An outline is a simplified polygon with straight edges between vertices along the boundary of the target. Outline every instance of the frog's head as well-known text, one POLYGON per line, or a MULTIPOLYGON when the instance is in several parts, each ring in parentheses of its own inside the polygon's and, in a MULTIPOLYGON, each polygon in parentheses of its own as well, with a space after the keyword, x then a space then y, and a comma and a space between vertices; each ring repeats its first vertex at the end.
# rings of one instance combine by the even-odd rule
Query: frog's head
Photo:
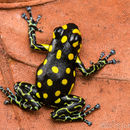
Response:
POLYGON ((64 44, 68 43, 67 44, 69 43, 74 50, 79 53, 80 52, 81 42, 82 41, 81 34, 77 26, 78 25, 76 25, 72 23, 68 23, 68 24, 61 26, 63 27, 58 27, 54 29, 53 35, 53 39, 60 41, 58 43, 64 44))

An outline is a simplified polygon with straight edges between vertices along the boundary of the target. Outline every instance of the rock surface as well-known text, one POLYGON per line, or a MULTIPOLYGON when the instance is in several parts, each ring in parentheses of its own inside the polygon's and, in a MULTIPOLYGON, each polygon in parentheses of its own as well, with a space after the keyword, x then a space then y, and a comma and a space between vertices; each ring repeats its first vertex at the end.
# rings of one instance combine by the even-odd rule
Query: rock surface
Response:
MULTIPOLYGON (((37 32, 37 39, 38 43, 44 43, 49 44, 51 40, 53 30, 55 27, 63 25, 67 23, 72 22, 78 25, 82 35, 83 40, 82 44, 83 44, 80 54, 82 60, 86 67, 90 66, 90 61, 96 62, 99 58, 100 52, 105 51, 106 55, 111 49, 115 49, 117 53, 112 58, 118 59, 121 61, 119 64, 107 66, 97 73, 89 78, 84 78, 77 69, 77 75, 76 84, 72 94, 81 96, 86 100, 86 104, 91 104, 91 107, 100 102, 101 106, 101 109, 88 116, 86 119, 93 122, 93 125, 89 129, 100 130, 105 128, 114 130, 118 129, 130 129, 130 116, 129 112, 130 108, 130 62, 129 29, 128 0, 99 0, 88 0, 84 1, 78 0, 42 0, 22 1, 23 0, 10 3, 10 1, 5 1, 0 3, 1 10, 0 11, 0 49, 0 85, 4 87, 9 87, 13 92, 13 84, 18 81, 25 81, 34 84, 35 82, 35 73, 38 66, 45 58, 46 53, 33 51, 29 48, 28 33, 28 27, 25 20, 21 19, 21 14, 26 11, 25 6, 38 5, 31 8, 35 19, 39 13, 43 16, 38 26, 45 31, 42 33, 37 32)), ((47 130, 51 130, 55 128, 55 130, 84 130, 89 128, 85 123, 80 122, 68 123, 55 122, 50 117, 50 112, 53 110, 45 107, 36 112, 27 112, 20 109, 14 105, 5 106, 3 103, 6 98, 1 92, 0 95, 0 113, 1 117, 0 126, 0 130, 29 130, 35 130, 40 129, 47 130)))

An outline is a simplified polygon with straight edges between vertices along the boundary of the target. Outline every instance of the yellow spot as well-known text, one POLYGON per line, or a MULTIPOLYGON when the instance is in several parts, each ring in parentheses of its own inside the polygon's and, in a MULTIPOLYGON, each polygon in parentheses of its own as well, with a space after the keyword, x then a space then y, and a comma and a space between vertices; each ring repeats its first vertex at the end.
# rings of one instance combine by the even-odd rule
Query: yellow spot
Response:
POLYGON ((66 85, 68 83, 67 79, 63 79, 62 82, 63 85, 66 85))
POLYGON ((74 54, 70 53, 68 56, 69 61, 70 60, 73 60, 74 58, 74 54))
POLYGON ((80 44, 80 49, 82 46, 82 44, 80 44))
POLYGON ((46 99, 48 98, 48 94, 47 93, 43 93, 43 98, 46 99))
POLYGON ((76 74, 75 70, 74 69, 73 74, 74 78, 76 74))
POLYGON ((61 99, 59 97, 55 102, 56 104, 59 103, 60 103, 61 99))
POLYGON ((44 66, 47 62, 47 59, 45 59, 43 64, 44 66))
POLYGON ((54 85, 53 84, 53 81, 50 79, 47 80, 47 85, 50 86, 54 85))
POLYGON ((78 52, 79 54, 80 50, 79 48, 77 52, 78 52))
POLYGON ((40 68, 37 73, 37 75, 41 75, 43 72, 42 68, 41 70, 40 68))
POLYGON ((55 36, 56 38, 54 31, 53 33, 53 39, 55 39, 55 36))
POLYGON ((71 70, 70 68, 66 68, 66 73, 69 74, 70 74, 71 70))
POLYGON ((36 95, 39 99, 40 97, 40 95, 37 91, 36 95))
POLYGON ((67 29, 67 25, 63 25, 62 27, 65 31, 67 29))
POLYGON ((43 87, 41 86, 43 85, 39 82, 37 82, 38 89, 39 88, 43 87))
POLYGON ((79 57, 76 58, 76 63, 80 63, 81 65, 81 59, 80 61, 79 57))
POLYGON ((77 34, 81 35, 80 31, 78 29, 74 29, 72 32, 75 33, 79 33, 77 34))
POLYGON ((61 42, 64 43, 67 41, 67 36, 63 36, 61 39, 61 42))
POLYGON ((71 86, 70 90, 69 90, 68 94, 70 94, 74 86, 74 82, 71 86))
POLYGON ((61 57, 62 51, 60 50, 58 50, 56 56, 57 59, 60 59, 61 57))
POLYGON ((52 50, 52 45, 50 45, 49 48, 49 52, 53 51, 52 50))
POLYGON ((54 66, 53 65, 52 70, 54 73, 58 73, 59 71, 58 67, 54 66))
POLYGON ((55 96, 59 96, 61 93, 62 92, 58 90, 55 92, 55 96))
POLYGON ((73 47, 77 47, 78 46, 78 42, 79 41, 75 42, 71 45, 73 45, 73 47))

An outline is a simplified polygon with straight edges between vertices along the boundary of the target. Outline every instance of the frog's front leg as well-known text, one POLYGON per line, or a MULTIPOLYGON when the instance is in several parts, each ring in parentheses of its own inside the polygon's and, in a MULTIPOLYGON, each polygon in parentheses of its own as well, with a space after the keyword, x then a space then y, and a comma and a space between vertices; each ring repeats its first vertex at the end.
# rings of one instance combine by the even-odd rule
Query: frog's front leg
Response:
POLYGON ((83 121, 89 125, 89 127, 92 123, 85 119, 85 115, 86 116, 91 113, 97 109, 101 108, 100 107, 100 105, 99 104, 95 105, 95 107, 86 112, 85 111, 90 108, 90 105, 87 105, 84 110, 81 111, 82 108, 84 107, 85 103, 84 99, 80 97, 72 95, 66 95, 68 96, 64 96, 58 99, 59 100, 61 100, 60 105, 59 103, 57 107, 59 107, 51 113, 51 117, 56 120, 63 121, 83 121))
POLYGON ((105 65, 110 64, 115 64, 119 62, 120 61, 116 61, 115 59, 108 61, 108 58, 115 54, 115 50, 111 50, 109 54, 104 58, 102 58, 106 55, 104 54, 106 53, 102 52, 99 59, 97 63, 93 64, 95 63, 91 62, 92 66, 86 69, 84 65, 78 56, 76 60, 76 65, 80 71, 81 71, 83 75, 87 76, 92 74, 93 73, 94 73, 105 66, 105 65))
POLYGON ((36 85, 32 85, 28 83, 21 82, 17 82, 14 86, 15 94, 15 96, 8 87, 6 90, 2 87, 0 85, 0 89, 9 99, 10 100, 5 100, 4 104, 6 105, 7 104, 11 104, 11 103, 15 104, 21 108, 24 109, 32 110, 36 111, 34 110, 38 110, 40 109, 42 105, 38 100, 36 96, 38 96, 37 90, 35 86, 36 85))
POLYGON ((22 14, 22 17, 27 21, 29 29, 28 31, 29 35, 30 47, 33 49, 37 50, 48 51, 49 49, 49 45, 47 44, 37 44, 36 39, 36 38, 35 34, 36 36, 35 31, 43 32, 41 31, 43 30, 38 29, 37 26, 38 23, 41 18, 41 17, 39 14, 37 20, 35 21, 32 16, 31 7, 28 7, 26 8, 29 14, 30 18, 28 19, 25 13, 22 14))

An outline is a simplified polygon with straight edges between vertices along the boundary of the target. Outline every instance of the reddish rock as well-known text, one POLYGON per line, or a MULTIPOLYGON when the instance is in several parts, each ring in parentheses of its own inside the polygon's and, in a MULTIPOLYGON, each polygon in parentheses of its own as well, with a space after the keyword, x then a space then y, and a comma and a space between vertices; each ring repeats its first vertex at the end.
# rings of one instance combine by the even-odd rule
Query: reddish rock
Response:
POLYGON ((0 8, 3 9, 18 8, 29 6, 38 5, 45 4, 56 1, 54 0, 12 0, 14 1, 10 0, 0 0, 0 8))
MULTIPOLYGON (((37 32, 37 39, 38 43, 44 43, 49 44, 51 40, 53 30, 55 27, 63 25, 70 22, 73 22, 77 24, 82 34, 83 42, 83 46, 81 50, 80 56, 86 67, 90 66, 89 61, 97 62, 101 51, 105 51, 107 55, 111 49, 115 49, 117 53, 110 58, 120 59, 121 63, 114 65, 108 65, 90 78, 84 78, 81 73, 77 70, 77 75, 76 84, 72 93, 76 95, 81 96, 85 99, 87 104, 91 104, 92 107, 97 103, 101 103, 101 109, 95 112, 86 118, 94 123, 89 129, 97 130, 102 129, 130 129, 130 117, 129 113, 130 105, 129 101, 130 85, 130 72, 129 68, 130 64, 130 58, 129 41, 130 43, 128 28, 129 30, 128 17, 129 10, 128 0, 120 1, 122 0, 111 0, 107 1, 101 0, 100 1, 94 0, 83 1, 79 0, 67 1, 68 0, 60 1, 42 0, 22 1, 23 0, 10 3, 12 1, 0 1, 0 22, 0 33, 1 37, 0 42, 0 84, 4 87, 9 87, 13 92, 13 84, 18 81, 25 81, 34 84, 35 82, 35 72, 39 64, 44 60, 46 53, 33 51, 29 48, 28 31, 28 27, 26 21, 21 18, 21 14, 26 11, 25 6, 39 5, 37 6, 33 6, 32 11, 35 19, 39 13, 43 16, 38 26, 45 31, 42 33, 37 32)), ((50 116, 51 109, 44 107, 36 112, 27 112, 20 109, 14 105, 5 106, 3 103, 6 98, 1 92, 0 95, 0 114, 2 119, 0 123, 0 129, 35 129, 33 130, 42 129, 48 130, 55 129, 71 130, 80 129, 84 130, 88 128, 86 124, 81 122, 67 123, 56 122, 51 119, 50 116)))

